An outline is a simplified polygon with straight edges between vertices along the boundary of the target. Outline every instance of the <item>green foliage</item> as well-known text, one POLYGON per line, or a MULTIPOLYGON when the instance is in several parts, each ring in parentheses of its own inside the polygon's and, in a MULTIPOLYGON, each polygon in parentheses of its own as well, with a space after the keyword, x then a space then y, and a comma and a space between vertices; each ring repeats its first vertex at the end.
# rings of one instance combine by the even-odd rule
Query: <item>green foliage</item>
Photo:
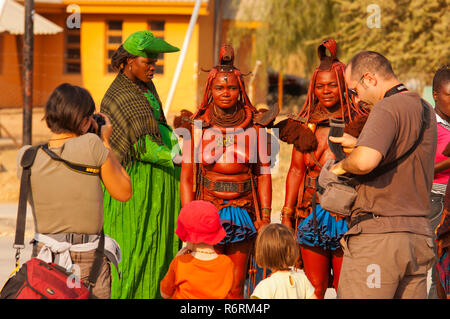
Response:
POLYGON ((302 0, 266 0, 257 2, 266 9, 258 15, 262 25, 254 31, 233 26, 229 34, 234 44, 238 43, 243 36, 253 34, 255 38, 254 59, 260 59, 276 70, 286 72, 288 57, 293 55, 299 57, 305 66, 307 76, 318 64, 317 47, 320 42, 333 36, 339 44, 339 59, 345 63, 356 53, 363 50, 372 50, 382 53, 390 60, 396 73, 403 79, 414 77, 429 83, 439 65, 447 63, 450 55, 449 32, 450 19, 449 0, 322 0, 318 1, 302 0), (380 28, 376 27, 376 15, 373 5, 380 9, 380 28))
MULTIPOLYGON (((256 41, 255 43, 254 58, 264 61, 270 61, 270 66, 277 70, 286 71, 289 56, 294 55, 298 56, 304 63, 306 69, 309 73, 317 62, 317 43, 325 39, 333 30, 334 23, 333 4, 331 0, 314 1, 306 0, 267 0, 257 2, 266 9, 259 12, 259 20, 263 22, 258 29, 254 31, 256 41)), ((230 30, 229 35, 234 46, 239 46, 240 40, 253 32, 253 30, 238 28, 236 24, 230 30)), ((247 8, 249 15, 253 14, 254 8, 247 8)))
POLYGON ((341 57, 343 61, 347 61, 356 53, 363 50, 370 50, 379 52, 387 57, 393 65, 394 70, 400 78, 417 78, 428 83, 440 65, 447 63, 450 55, 449 34, 449 21, 450 17, 447 0, 402 0, 398 1, 378 0, 374 3, 380 7, 380 27, 368 27, 374 24, 372 19, 374 11, 367 12, 368 6, 375 2, 370 0, 361 1, 343 0, 334 0, 342 10, 339 12, 338 31, 335 36, 340 46, 342 53, 341 57))

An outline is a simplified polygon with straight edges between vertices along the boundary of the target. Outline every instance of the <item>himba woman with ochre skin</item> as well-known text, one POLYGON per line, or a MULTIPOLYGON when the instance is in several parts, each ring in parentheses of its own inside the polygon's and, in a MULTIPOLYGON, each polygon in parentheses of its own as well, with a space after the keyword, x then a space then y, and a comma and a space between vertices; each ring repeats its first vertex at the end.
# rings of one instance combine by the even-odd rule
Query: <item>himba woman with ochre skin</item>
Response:
POLYGON ((190 119, 202 124, 202 129, 187 125, 193 139, 184 138, 183 147, 183 159, 181 177, 181 200, 183 206, 194 200, 204 200, 213 203, 217 208, 227 235, 215 248, 218 253, 228 255, 234 263, 234 283, 230 298, 243 298, 244 283, 246 278, 249 258, 257 231, 262 225, 270 223, 272 191, 271 186, 270 162, 261 160, 259 151, 264 139, 250 138, 248 143, 239 144, 240 137, 252 130, 258 134, 266 134, 265 130, 257 130, 263 126, 256 124, 257 110, 253 107, 247 96, 241 73, 233 66, 234 54, 231 46, 222 46, 220 53, 220 64, 212 69, 209 73, 203 100, 196 113, 190 119), (211 148, 216 151, 208 152, 211 148), (258 159, 253 163, 252 158, 258 159), (209 132, 216 132, 212 136, 209 132))
POLYGON ((152 80, 155 73, 155 64, 160 53, 180 50, 154 36, 150 31, 138 31, 129 36, 112 57, 112 67, 119 72, 104 96, 101 105, 101 111, 109 116, 114 129, 111 139, 111 146, 130 176, 133 187, 133 196, 128 203, 119 203, 105 193, 104 203, 105 215, 105 232, 118 241, 122 250, 122 260, 120 264, 121 278, 113 271, 112 298, 160 298, 159 282, 167 271, 170 262, 179 249, 180 243, 175 234, 176 219, 181 207, 179 177, 181 167, 174 165, 173 159, 179 153, 178 142, 164 116, 162 105, 152 80))
POLYGON ((356 136, 362 128, 368 112, 358 105, 353 104, 349 97, 344 79, 344 71, 345 65, 336 58, 337 46, 335 40, 331 39, 321 43, 318 49, 321 64, 314 72, 308 90, 307 98, 303 107, 296 117, 281 122, 274 126, 280 128, 280 139, 290 144, 294 144, 290 168, 286 180, 286 191, 284 207, 282 209, 282 223, 295 230, 297 234, 297 239, 300 245, 302 262, 306 275, 315 288, 315 293, 318 298, 323 298, 330 281, 331 269, 333 270, 333 287, 337 289, 342 258, 342 250, 339 243, 340 238, 347 230, 346 220, 342 217, 324 210, 317 204, 316 209, 317 233, 315 230, 312 209, 312 197, 315 191, 315 183, 322 167, 327 160, 336 158, 328 146, 329 119, 337 119, 344 120, 346 125, 345 131, 356 136), (330 56, 326 56, 326 50, 330 51, 330 56))

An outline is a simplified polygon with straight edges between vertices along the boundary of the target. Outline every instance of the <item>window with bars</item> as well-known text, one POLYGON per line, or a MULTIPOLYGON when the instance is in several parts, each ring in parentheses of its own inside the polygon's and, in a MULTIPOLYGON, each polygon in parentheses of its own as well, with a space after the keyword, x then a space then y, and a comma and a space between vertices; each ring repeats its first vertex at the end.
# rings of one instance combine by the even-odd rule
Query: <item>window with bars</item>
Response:
POLYGON ((116 50, 117 50, 122 43, 122 32, 123 20, 109 20, 106 24, 106 69, 108 73, 115 73, 111 66, 111 58, 116 50))
MULTIPOLYGON (((149 31, 151 31, 155 37, 159 38, 164 39, 165 25, 165 21, 151 20, 149 21, 148 22, 148 27, 149 31)), ((160 74, 164 74, 164 54, 163 53, 159 54, 158 59, 156 63, 156 68, 155 73, 160 74)))
POLYGON ((80 29, 75 28, 73 29, 66 29, 65 36, 65 43, 64 66, 64 72, 68 74, 81 74, 81 61, 80 38, 80 29))

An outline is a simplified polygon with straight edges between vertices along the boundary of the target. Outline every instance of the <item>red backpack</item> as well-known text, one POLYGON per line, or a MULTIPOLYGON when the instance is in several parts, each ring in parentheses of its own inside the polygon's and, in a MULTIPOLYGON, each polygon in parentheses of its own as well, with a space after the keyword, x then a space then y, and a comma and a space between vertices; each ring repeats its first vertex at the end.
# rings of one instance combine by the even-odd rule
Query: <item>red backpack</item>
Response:
POLYGON ((48 263, 36 258, 32 258, 24 264, 16 274, 7 281, 1 292, 1 298, 10 299, 87 299, 91 296, 89 290, 84 284, 80 284, 79 287, 70 285, 71 273, 66 272, 64 268, 54 263, 48 263))

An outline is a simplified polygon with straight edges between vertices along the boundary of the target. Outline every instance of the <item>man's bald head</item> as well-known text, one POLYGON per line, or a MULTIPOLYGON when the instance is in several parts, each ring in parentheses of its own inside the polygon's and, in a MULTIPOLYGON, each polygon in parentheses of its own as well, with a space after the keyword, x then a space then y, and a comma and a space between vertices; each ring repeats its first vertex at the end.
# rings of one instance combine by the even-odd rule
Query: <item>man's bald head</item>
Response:
POLYGON ((395 79, 396 77, 393 71, 392 67, 390 63, 384 56, 379 53, 372 51, 363 51, 354 56, 348 64, 350 68, 351 76, 352 80, 357 80, 361 78, 365 73, 369 72, 375 74, 384 79, 387 80, 395 79))

